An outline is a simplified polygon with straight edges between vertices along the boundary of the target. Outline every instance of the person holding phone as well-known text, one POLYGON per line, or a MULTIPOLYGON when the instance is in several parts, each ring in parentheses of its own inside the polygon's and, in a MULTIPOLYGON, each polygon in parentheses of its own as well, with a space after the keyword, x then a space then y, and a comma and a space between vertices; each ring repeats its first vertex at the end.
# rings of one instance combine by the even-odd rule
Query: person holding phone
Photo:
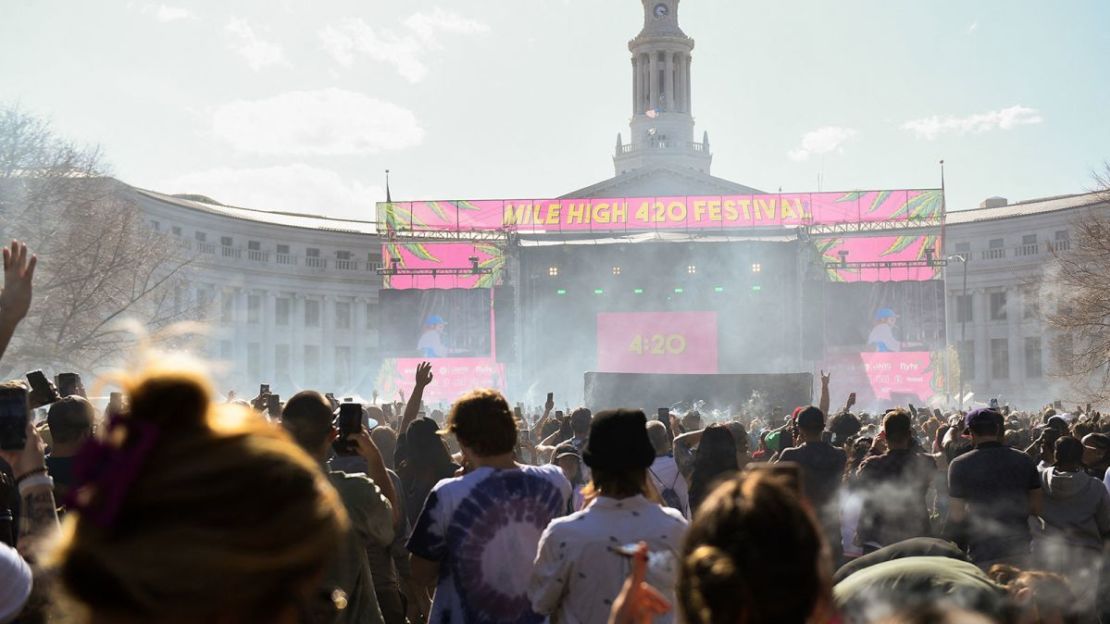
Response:
POLYGON ((80 395, 72 395, 61 399, 50 406, 47 417, 47 422, 52 442, 50 455, 45 460, 50 475, 54 480, 56 497, 61 501, 65 501, 70 488, 74 485, 73 463, 79 451, 86 441, 93 437, 97 415, 96 408, 80 395))
POLYGON ((333 559, 325 574, 325 586, 342 589, 348 595, 348 606, 341 614, 341 622, 383 624, 384 620, 374 587, 366 549, 372 545, 386 547, 394 540, 395 506, 396 494, 380 454, 365 430, 361 426, 361 405, 355 404, 346 410, 348 416, 341 430, 334 426, 331 405, 319 392, 301 391, 288 401, 282 414, 282 425, 306 452, 321 465, 347 511, 352 523, 343 548, 333 559), (326 468, 327 455, 343 432, 341 449, 358 454, 366 460, 368 474, 351 474, 326 468))

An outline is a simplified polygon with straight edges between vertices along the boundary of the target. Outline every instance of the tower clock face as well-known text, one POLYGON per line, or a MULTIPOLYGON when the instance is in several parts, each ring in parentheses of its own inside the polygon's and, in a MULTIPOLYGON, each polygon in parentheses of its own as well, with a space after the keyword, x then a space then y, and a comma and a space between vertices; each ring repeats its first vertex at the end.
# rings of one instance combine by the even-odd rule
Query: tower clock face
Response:
POLYGON ((669 7, 665 4, 659 3, 654 8, 654 16, 657 18, 661 18, 667 16, 669 13, 669 7))

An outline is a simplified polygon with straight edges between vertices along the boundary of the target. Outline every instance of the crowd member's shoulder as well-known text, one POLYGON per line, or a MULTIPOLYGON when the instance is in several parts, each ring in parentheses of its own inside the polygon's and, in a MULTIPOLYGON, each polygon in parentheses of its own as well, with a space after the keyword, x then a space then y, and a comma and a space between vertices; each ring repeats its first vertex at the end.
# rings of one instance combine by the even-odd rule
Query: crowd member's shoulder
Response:
POLYGON ((381 491, 377 484, 367 475, 363 473, 348 473, 340 471, 330 471, 327 476, 332 485, 344 500, 348 501, 355 500, 374 500, 381 497, 381 491))

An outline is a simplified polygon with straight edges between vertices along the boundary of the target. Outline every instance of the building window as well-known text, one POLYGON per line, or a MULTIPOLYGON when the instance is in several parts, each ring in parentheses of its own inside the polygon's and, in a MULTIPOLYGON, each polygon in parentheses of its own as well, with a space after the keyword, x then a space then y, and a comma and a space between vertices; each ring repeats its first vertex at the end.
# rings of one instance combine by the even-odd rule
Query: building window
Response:
POLYGON ((996 321, 1007 320, 1007 293, 1003 291, 1001 292, 994 292, 990 293, 990 319, 996 321))
POLYGON ((316 345, 305 345, 304 350, 304 375, 306 384, 311 387, 319 384, 320 356, 320 347, 316 345))
POLYGON ((955 253, 961 256, 965 261, 970 259, 971 253, 971 247, 970 242, 959 242, 955 244, 955 253))
POLYGON ((306 257, 315 258, 320 257, 320 248, 306 248, 306 257))
POLYGON ((320 302, 315 300, 305 300, 305 327, 315 328, 320 326, 320 302))
POLYGON ((337 386, 344 387, 349 383, 351 377, 351 348, 348 346, 337 346, 335 349, 335 373, 337 386))
POLYGON ((155 232, 159 232, 160 230, 160 222, 156 220, 152 220, 151 223, 152 228, 155 232))
POLYGON ((377 324, 378 314, 377 304, 369 301, 366 306, 365 330, 373 330, 377 324))
POLYGON ((275 346, 275 379, 281 381, 287 379, 290 375, 290 349, 289 345, 279 344, 275 346))
POLYGON ((1037 292, 1033 290, 1026 290, 1023 294, 1024 305, 1023 308, 1023 319, 1027 320, 1039 318, 1040 314, 1040 303, 1037 292))
POLYGON ((336 329, 345 330, 349 330, 351 327, 351 305, 347 302, 337 302, 335 306, 335 325, 336 329))
POLYGON ((1022 240, 1022 245, 1037 245, 1037 234, 1026 234, 1028 235, 1023 235, 1022 240))
POLYGON ((226 247, 233 247, 233 241, 232 237, 226 236, 222 236, 220 239, 221 246, 226 247))
POLYGON ((199 242, 206 242, 207 238, 206 232, 202 232, 198 231, 196 232, 195 233, 195 240, 199 242))
POLYGON ((248 295, 247 300, 247 323, 256 324, 261 322, 261 315, 262 299, 260 295, 248 295))
POLYGON ((351 252, 347 251, 336 251, 336 257, 338 260, 342 260, 346 261, 351 259, 351 252))
POLYGON ((198 288, 196 292, 197 310, 197 314, 198 320, 206 320, 210 312, 209 308, 211 305, 211 292, 205 288, 198 288))
POLYGON ((180 226, 171 226, 171 231, 174 236, 181 236, 182 232, 182 230, 180 226))
POLYGON ((257 251, 261 251, 261 243, 258 241, 248 241, 248 250, 257 251))
POLYGON ((975 379, 975 345, 974 341, 964 341, 959 343, 958 350, 960 369, 962 379, 966 381, 975 379))
POLYGON ((1029 379, 1034 379, 1041 378, 1043 373, 1042 352, 1042 343, 1040 337, 1026 337, 1024 346, 1025 364, 1025 377, 1029 379))
POLYGON ((1010 375, 1009 366, 1009 362, 1008 339, 1004 338, 999 338, 990 340, 991 356, 991 378, 997 380, 1008 380, 1010 375))
POLYGON ((966 295, 960 295, 956 297, 956 317, 957 322, 974 322, 973 305, 973 299, 974 295, 968 294, 966 295))
POLYGON ((259 381, 261 378, 261 345, 257 342, 251 342, 247 344, 247 360, 246 364, 248 380, 252 383, 259 381))
POLYGON ((283 296, 282 298, 277 298, 275 302, 275 324, 279 326, 288 326, 290 323, 292 300, 283 296))
POLYGON ((234 296, 231 292, 221 292, 221 301, 220 322, 224 324, 229 324, 233 322, 234 296))
POLYGON ((1003 249, 1005 244, 1003 239, 992 239, 989 241, 988 248, 991 249, 1003 249))
POLYGON ((276 247, 276 253, 286 255, 290 254, 290 246, 286 244, 278 244, 276 247))

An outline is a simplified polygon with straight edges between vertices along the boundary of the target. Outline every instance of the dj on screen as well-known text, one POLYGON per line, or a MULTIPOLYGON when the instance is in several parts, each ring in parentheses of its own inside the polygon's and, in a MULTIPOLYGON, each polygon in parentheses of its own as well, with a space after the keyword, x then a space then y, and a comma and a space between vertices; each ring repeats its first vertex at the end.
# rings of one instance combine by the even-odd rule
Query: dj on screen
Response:
POLYGON ((920 349, 924 346, 919 343, 900 342, 895 336, 893 330, 898 318, 897 314, 890 308, 881 308, 876 311, 874 319, 875 323, 868 337, 868 345, 871 350, 877 352, 897 352, 920 349))
POLYGON ((431 358, 435 358, 448 357, 450 350, 443 341, 443 335, 447 323, 442 317, 433 314, 427 317, 424 324, 424 328, 417 344, 417 350, 420 352, 422 357, 431 358))

